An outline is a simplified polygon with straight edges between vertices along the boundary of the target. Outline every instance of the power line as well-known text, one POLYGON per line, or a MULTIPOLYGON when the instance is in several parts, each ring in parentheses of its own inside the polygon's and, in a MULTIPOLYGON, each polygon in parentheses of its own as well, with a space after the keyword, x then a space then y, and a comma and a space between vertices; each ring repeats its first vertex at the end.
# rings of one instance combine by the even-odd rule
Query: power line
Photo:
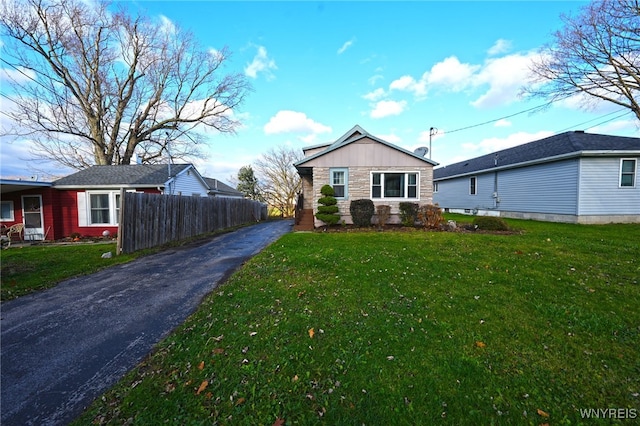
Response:
POLYGON ((444 132, 448 134, 473 128, 481 126, 499 121, 505 119, 509 118, 528 112, 535 110, 542 109, 557 101, 554 100, 538 106, 531 108, 509 115, 477 124, 472 125, 444 132))
MULTIPOLYGON (((566 128, 556 132, 557 133, 562 133, 569 130, 574 129, 579 126, 595 121, 613 114, 617 114, 617 113, 622 111, 626 108, 622 108, 607 114, 591 119, 566 128)), ((603 124, 614 119, 618 118, 618 116, 615 117, 600 124, 603 124)), ((632 111, 628 111, 621 115, 624 115, 629 113, 632 111)))

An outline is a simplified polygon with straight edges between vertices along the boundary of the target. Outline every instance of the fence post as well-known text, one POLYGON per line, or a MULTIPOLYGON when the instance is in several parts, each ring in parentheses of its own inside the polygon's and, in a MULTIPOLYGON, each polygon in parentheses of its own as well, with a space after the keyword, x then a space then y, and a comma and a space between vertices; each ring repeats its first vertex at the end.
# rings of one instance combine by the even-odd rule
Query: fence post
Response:
POLYGON ((116 255, 122 254, 123 235, 123 231, 124 227, 123 224, 124 218, 125 196, 125 189, 121 187, 120 192, 120 205, 118 221, 117 241, 116 250, 116 255))

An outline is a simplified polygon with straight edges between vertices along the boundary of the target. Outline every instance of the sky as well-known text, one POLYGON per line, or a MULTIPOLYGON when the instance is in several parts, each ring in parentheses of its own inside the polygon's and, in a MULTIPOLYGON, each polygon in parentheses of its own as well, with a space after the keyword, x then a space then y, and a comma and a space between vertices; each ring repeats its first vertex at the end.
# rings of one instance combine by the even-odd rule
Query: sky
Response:
MULTIPOLYGON (((244 74, 252 85, 252 92, 234 114, 242 123, 235 134, 208 134, 206 157, 191 159, 202 175, 231 183, 242 166, 251 165, 269 150, 285 147, 301 151, 303 147, 334 141, 357 124, 375 136, 411 151, 431 144, 430 158, 442 166, 571 130, 625 136, 640 136, 638 122, 631 113, 609 103, 602 103, 585 112, 574 100, 563 101, 538 112, 526 112, 546 102, 541 99, 523 99, 518 94, 527 77, 529 63, 543 45, 552 41, 553 32, 562 28, 561 14, 577 14, 586 1, 413 1, 407 2, 369 1, 258 1, 167 1, 120 1, 128 10, 191 31, 204 48, 219 50, 226 46, 233 52, 226 69, 244 74)), ((0 177, 46 180, 74 172, 41 161, 29 153, 28 142, 0 139, 0 177)))

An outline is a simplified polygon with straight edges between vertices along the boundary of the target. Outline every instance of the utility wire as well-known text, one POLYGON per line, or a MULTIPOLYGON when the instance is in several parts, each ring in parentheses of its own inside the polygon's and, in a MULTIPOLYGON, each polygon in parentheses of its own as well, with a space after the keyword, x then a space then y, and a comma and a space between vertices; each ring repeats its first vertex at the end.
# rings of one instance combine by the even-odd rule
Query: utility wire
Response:
POLYGON ((477 127, 492 123, 505 119, 509 118, 528 112, 535 110, 542 109, 557 101, 556 100, 540 105, 509 115, 505 116, 495 119, 480 123, 444 132, 448 134, 460 131, 466 130, 477 127))
MULTIPOLYGON (((610 116, 610 115, 619 113, 620 112, 624 110, 626 108, 622 108, 607 114, 591 119, 563 129, 556 132, 557 133, 562 133, 564 132, 594 121, 599 120, 604 117, 610 116)), ((618 116, 615 117, 600 124, 603 124, 616 118, 618 118, 618 116)), ((629 113, 632 111, 628 111, 621 115, 624 115, 629 113)), ((599 125, 597 124, 593 126, 592 127, 599 125)))

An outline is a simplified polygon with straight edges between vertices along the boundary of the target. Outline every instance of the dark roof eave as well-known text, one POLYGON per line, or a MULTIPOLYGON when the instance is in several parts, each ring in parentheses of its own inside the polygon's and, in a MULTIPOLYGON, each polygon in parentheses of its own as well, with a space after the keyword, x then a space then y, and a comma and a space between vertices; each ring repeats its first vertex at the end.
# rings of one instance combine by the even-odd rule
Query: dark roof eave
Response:
POLYGON ((434 170, 434 182, 468 176, 524 167, 539 164, 547 163, 564 160, 572 158, 584 157, 605 156, 615 157, 640 155, 640 151, 603 150, 591 150, 589 151, 580 151, 549 157, 501 166, 472 170, 468 172, 436 177, 438 170, 446 169, 446 166, 442 168, 434 170))

